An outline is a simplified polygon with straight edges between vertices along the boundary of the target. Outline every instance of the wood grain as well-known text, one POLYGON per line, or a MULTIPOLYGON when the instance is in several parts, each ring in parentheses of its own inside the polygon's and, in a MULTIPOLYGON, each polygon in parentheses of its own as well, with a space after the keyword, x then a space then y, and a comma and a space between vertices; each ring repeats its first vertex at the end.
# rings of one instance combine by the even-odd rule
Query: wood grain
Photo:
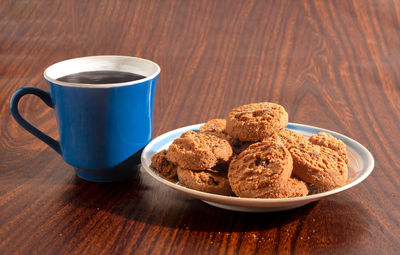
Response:
MULTIPOLYGON (((267 254, 400 254, 400 159, 400 72, 400 3, 394 0, 296 1, 183 1, 83 1, 3 0, 0 4, 0 254, 267 254), (288 112, 290 121, 326 128, 350 136, 364 145, 373 153, 376 165, 373 174, 361 184, 345 192, 294 210, 276 213, 254 214, 233 212, 215 208, 165 187, 137 168, 135 178, 126 182, 105 184, 84 182, 77 177, 72 169, 52 150, 18 126, 9 113, 9 100, 14 91, 23 86, 32 86, 48 90, 41 74, 46 66, 64 59, 97 54, 113 54, 137 56, 154 60, 162 69, 157 89, 154 118, 154 131, 156 136, 173 129, 217 117, 224 117, 232 107, 251 102, 270 101, 284 105, 288 112)), ((58 137, 54 113, 36 98, 28 97, 22 100, 21 113, 52 137, 58 137)))

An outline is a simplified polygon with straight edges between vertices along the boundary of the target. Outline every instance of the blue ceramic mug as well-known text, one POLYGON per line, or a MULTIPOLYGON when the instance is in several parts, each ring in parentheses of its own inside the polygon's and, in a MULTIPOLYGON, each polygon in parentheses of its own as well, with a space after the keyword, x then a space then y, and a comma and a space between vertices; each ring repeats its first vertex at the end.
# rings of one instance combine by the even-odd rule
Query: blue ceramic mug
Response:
POLYGON ((91 56, 62 61, 52 65, 44 71, 44 77, 49 83, 50 93, 31 87, 24 87, 15 92, 11 99, 11 112, 16 121, 24 128, 47 144, 62 156, 65 161, 76 168, 77 173, 81 178, 94 181, 110 181, 120 179, 120 173, 113 169, 143 148, 152 139, 152 127, 153 109, 156 84, 161 68, 154 62, 140 58, 124 56, 91 56), (23 118, 18 111, 18 104, 21 98, 28 94, 34 94, 55 110, 60 140, 56 140, 43 133, 23 118), (90 71, 117 71, 135 73, 146 77, 138 80, 120 83, 102 84, 88 84, 65 82, 57 80, 58 78, 77 73, 90 71))

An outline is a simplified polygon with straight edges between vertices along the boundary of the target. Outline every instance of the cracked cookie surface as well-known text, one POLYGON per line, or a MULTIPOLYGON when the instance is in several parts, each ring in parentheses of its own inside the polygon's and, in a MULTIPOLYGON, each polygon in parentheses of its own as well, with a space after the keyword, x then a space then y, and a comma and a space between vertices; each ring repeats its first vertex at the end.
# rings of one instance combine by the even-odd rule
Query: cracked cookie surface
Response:
POLYGON ((195 170, 205 170, 213 167, 218 163, 226 163, 231 159, 232 153, 232 149, 228 141, 213 135, 198 133, 193 131, 189 131, 182 134, 179 138, 175 139, 168 149, 167 152, 167 159, 172 162, 183 168, 195 170))
POLYGON ((278 132, 278 136, 279 135, 281 141, 286 148, 290 150, 290 148, 295 147, 302 147, 304 148, 308 144, 310 143, 306 137, 305 137, 301 134, 295 131, 288 129, 283 129, 278 132))
POLYGON ((242 197, 254 198, 259 197, 265 197, 266 191, 270 186, 278 187, 284 183, 287 182, 291 175, 293 166, 292 158, 289 152, 282 144, 271 141, 262 141, 251 145, 230 162, 228 173, 228 178, 233 191, 237 196, 242 197))
POLYGON ((209 134, 214 135, 220 138, 227 140, 231 145, 232 146, 237 140, 226 133, 226 120, 224 119, 213 119, 211 120, 210 120, 200 127, 199 132, 200 133, 209 134))
POLYGON ((348 177, 348 169, 345 160, 335 151, 331 149, 310 143, 309 145, 303 148, 295 147, 290 148, 289 150, 293 158, 293 173, 301 179, 318 187, 325 187, 330 189, 340 187, 345 185, 348 177))
POLYGON ((329 148, 337 152, 344 160, 347 164, 349 162, 349 158, 347 153, 346 146, 344 142, 325 132, 320 132, 317 134, 315 134, 310 137, 309 140, 312 144, 314 144, 329 148))
POLYGON ((226 119, 226 131, 229 135, 242 141, 258 141, 270 137, 273 133, 282 129, 288 124, 288 115, 283 106, 274 103, 265 102, 261 103, 257 103, 240 106, 231 110, 226 119))
POLYGON ((306 183, 296 178, 290 178, 287 180, 282 182, 274 183, 270 185, 265 187, 265 188, 256 194, 258 195, 254 197, 256 198, 283 198, 296 197, 300 197, 308 195, 309 191, 306 183))

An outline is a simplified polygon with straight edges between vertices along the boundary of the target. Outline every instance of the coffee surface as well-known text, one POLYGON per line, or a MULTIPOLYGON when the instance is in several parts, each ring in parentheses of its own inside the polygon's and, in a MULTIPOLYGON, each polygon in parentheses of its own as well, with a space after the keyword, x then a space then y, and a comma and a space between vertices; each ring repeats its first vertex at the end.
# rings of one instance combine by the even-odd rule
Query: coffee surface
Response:
POLYGON ((72 83, 91 84, 108 84, 128 82, 138 80, 145 78, 145 76, 133 73, 128 72, 114 71, 89 71, 85 72, 82 72, 71 74, 59 78, 56 80, 60 81, 72 83))

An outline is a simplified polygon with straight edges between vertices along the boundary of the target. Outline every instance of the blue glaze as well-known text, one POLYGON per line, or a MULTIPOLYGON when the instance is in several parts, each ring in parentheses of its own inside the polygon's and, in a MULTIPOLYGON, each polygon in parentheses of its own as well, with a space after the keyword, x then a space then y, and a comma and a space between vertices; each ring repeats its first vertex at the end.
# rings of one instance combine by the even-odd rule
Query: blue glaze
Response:
POLYGON ((67 163, 78 168, 89 169, 101 169, 114 167, 144 147, 152 139, 152 124, 154 96, 157 78, 145 82, 129 86, 109 88, 91 88, 69 87, 62 86, 49 82, 58 124, 62 156, 67 163))
MULTIPOLYGON (((142 59, 128 57, 98 56, 78 59, 75 61, 85 61, 94 59, 100 61, 112 58, 120 58, 124 61, 128 60, 136 63, 132 66, 142 68, 153 68, 147 78, 129 83, 105 85, 77 85, 60 82, 55 78, 46 76, 54 75, 56 69, 50 70, 45 77, 49 84, 50 94, 37 88, 26 87, 16 91, 11 99, 11 113, 18 123, 28 131, 46 143, 61 155, 68 164, 75 167, 78 175, 82 178, 93 181, 112 181, 126 178, 130 173, 133 160, 144 146, 152 139, 152 125, 155 91, 159 73, 159 67, 155 64, 144 64, 142 59), (56 141, 39 130, 24 119, 18 111, 18 104, 21 98, 29 93, 38 96, 50 107, 55 109, 60 141, 56 141)), ((120 63, 127 65, 125 61, 120 63)))

